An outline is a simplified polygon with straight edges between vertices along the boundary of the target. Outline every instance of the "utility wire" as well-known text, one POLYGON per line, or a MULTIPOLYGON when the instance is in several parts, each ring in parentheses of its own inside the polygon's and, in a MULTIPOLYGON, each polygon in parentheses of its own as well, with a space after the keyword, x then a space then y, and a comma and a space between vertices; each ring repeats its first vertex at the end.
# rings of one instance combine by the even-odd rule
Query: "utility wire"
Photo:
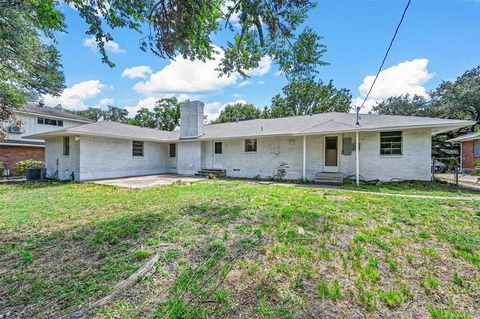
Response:
POLYGON ((397 26, 393 36, 388 47, 381 64, 379 68, 372 84, 360 107, 356 110, 362 109, 364 105, 368 98, 377 80, 379 75, 382 70, 391 48, 401 25, 412 0, 408 0, 408 1, 405 7, 400 20, 397 26))

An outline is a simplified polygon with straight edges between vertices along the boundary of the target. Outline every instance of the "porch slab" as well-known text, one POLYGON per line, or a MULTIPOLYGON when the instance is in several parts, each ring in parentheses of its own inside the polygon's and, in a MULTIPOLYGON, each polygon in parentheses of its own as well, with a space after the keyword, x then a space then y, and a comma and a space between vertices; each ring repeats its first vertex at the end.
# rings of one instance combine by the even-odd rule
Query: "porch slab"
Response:
POLYGON ((111 179, 99 180, 92 181, 92 183, 100 185, 107 185, 120 187, 124 188, 135 189, 142 189, 151 187, 155 186, 159 186, 168 185, 178 181, 187 182, 203 180, 203 178, 174 174, 161 174, 159 175, 154 175, 140 176, 120 178, 111 179))

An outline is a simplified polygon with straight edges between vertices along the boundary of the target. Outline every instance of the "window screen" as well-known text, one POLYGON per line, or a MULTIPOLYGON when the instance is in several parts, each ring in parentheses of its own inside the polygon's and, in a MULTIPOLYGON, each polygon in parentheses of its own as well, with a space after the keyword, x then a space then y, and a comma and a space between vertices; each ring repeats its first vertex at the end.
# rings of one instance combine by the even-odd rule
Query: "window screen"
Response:
POLYGON ((257 140, 255 139, 248 139, 246 140, 245 141, 245 152, 256 152, 257 150, 257 140))
POLYGON ((214 146, 215 150, 215 154, 222 154, 222 142, 215 142, 214 146))
POLYGON ((176 144, 169 144, 169 157, 176 157, 176 144))
POLYGON ((67 137, 63 137, 63 155, 65 156, 69 156, 70 150, 70 137, 66 136, 67 137))
POLYGON ((393 132, 381 132, 380 135, 380 155, 402 155, 402 132, 400 131, 395 131, 393 132))
POLYGON ((474 140, 474 156, 476 157, 480 157, 480 140, 474 140))
POLYGON ((143 156, 144 154, 144 142, 142 141, 132 141, 132 155, 135 156, 143 156))

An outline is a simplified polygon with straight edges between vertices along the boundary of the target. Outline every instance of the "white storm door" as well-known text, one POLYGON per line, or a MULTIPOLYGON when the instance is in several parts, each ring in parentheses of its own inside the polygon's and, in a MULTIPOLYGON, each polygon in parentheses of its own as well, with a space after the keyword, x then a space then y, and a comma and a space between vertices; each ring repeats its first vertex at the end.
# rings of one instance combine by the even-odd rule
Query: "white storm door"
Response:
POLYGON ((223 167, 223 143, 221 142, 214 142, 213 145, 213 168, 216 169, 222 169, 223 167))

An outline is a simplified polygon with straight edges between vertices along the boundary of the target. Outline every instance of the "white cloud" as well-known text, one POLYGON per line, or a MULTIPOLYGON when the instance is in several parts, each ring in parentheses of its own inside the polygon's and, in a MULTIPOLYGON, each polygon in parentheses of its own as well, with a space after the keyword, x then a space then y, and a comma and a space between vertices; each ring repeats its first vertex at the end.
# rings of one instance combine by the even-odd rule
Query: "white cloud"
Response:
POLYGON ((136 83, 132 88, 136 91, 148 95, 153 95, 161 93, 201 93, 217 91, 227 86, 235 84, 238 76, 234 75, 227 77, 225 76, 219 77, 219 73, 216 69, 219 65, 224 53, 219 47, 214 48, 219 52, 214 55, 214 59, 203 62, 197 60, 193 61, 179 57, 170 63, 161 70, 150 75, 148 80, 136 83))
POLYGON ((207 117, 207 121, 211 121, 215 120, 219 116, 221 112, 227 105, 239 103, 244 104, 248 104, 246 103, 248 102, 243 99, 240 99, 233 101, 222 104, 222 103, 217 101, 209 103, 206 103, 204 108, 204 112, 207 117))
POLYGON ((136 67, 127 68, 123 71, 121 77, 127 77, 131 79, 138 78, 146 78, 149 73, 150 75, 153 71, 152 70, 149 66, 134 66, 136 67))
POLYGON ((267 74, 270 70, 273 62, 271 57, 269 56, 264 56, 259 62, 259 66, 253 69, 247 71, 246 74, 250 76, 261 76, 267 74))
POLYGON ((257 84, 262 85, 266 84, 266 82, 262 80, 260 81, 258 81, 257 84))
POLYGON ((45 104, 50 105, 55 105, 60 104, 64 107, 74 110, 80 110, 88 108, 84 103, 84 102, 99 95, 106 86, 98 80, 90 80, 77 83, 72 86, 65 89, 59 97, 55 97, 48 95, 44 96, 45 104))
MULTIPOLYGON (((106 50, 113 53, 126 53, 126 50, 122 49, 118 43, 114 41, 109 41, 104 44, 106 50)), ((90 37, 90 38, 83 39, 83 46, 88 47, 96 51, 97 50, 97 46, 96 41, 94 37, 90 37)))
MULTIPOLYGON (((423 85, 434 76, 427 68, 428 64, 428 59, 415 59, 410 61, 406 61, 381 71, 374 87, 362 111, 370 111, 375 104, 392 96, 397 96, 406 94, 415 95, 426 96, 427 92, 423 85)), ((356 97, 352 102, 352 106, 360 106, 367 94, 374 80, 375 75, 370 75, 365 77, 362 83, 359 87, 360 96, 356 97)))
POLYGON ((238 88, 240 88, 251 84, 252 82, 249 80, 245 80, 243 81, 238 84, 237 85, 238 88))
POLYGON ((102 98, 99 102, 99 107, 104 107, 109 105, 113 105, 114 101, 114 98, 102 98))

